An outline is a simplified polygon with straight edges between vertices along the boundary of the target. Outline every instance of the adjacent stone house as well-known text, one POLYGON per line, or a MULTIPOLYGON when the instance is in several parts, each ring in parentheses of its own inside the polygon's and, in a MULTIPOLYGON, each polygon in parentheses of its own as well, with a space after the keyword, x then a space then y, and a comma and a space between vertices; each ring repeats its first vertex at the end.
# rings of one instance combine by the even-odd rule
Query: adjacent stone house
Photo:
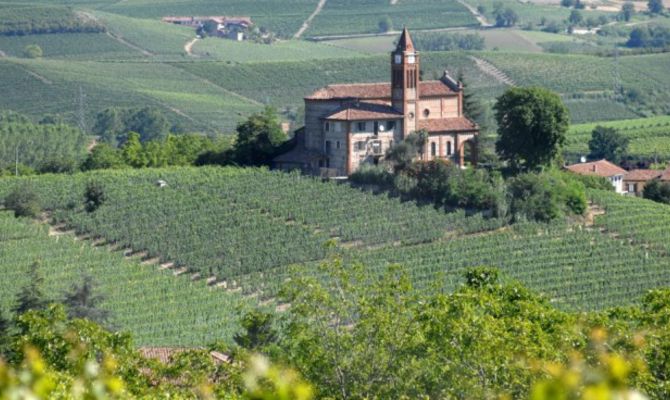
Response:
POLYGON ((445 73, 441 80, 425 81, 420 80, 420 55, 414 47, 408 30, 404 29, 396 48, 391 54, 391 82, 382 83, 334 84, 317 90, 305 98, 305 127, 297 135, 295 148, 274 159, 274 166, 283 169, 299 169, 307 173, 334 176, 348 176, 364 163, 376 164, 381 161, 389 148, 403 140, 407 135, 420 130, 428 131, 428 139, 423 154, 423 160, 446 159, 463 166, 466 161, 466 152, 470 154, 470 162, 476 163, 476 150, 475 141, 479 132, 478 125, 463 115, 463 85, 445 73))
POLYGON ((665 170, 660 170, 638 169, 629 171, 624 177, 624 186, 629 194, 642 197, 645 186, 648 182, 655 179, 659 179, 663 182, 670 182, 670 166, 665 170))

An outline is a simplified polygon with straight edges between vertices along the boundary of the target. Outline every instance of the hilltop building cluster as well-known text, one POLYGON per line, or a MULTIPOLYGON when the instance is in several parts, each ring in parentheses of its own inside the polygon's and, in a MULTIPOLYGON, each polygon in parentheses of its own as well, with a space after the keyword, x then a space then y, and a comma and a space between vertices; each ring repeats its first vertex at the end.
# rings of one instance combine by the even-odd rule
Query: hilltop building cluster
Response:
POLYGON ((199 31, 205 28, 208 23, 215 27, 216 36, 239 41, 245 40, 245 33, 254 25, 250 17, 240 16, 192 16, 188 17, 178 16, 170 16, 162 18, 163 22, 192 27, 199 31))
POLYGON ((448 160, 463 167, 468 156, 471 163, 476 163, 476 141, 479 131, 478 125, 465 116, 463 110, 463 85, 445 72, 441 80, 423 81, 420 77, 420 54, 416 51, 408 30, 404 29, 395 50, 391 54, 391 82, 380 83, 333 84, 317 90, 305 98, 305 126, 296 133, 295 148, 273 159, 275 166, 282 169, 299 169, 306 173, 333 176, 348 176, 363 164, 376 164, 383 160, 387 150, 414 132, 425 131, 428 136, 421 158, 425 161, 440 159, 448 160))

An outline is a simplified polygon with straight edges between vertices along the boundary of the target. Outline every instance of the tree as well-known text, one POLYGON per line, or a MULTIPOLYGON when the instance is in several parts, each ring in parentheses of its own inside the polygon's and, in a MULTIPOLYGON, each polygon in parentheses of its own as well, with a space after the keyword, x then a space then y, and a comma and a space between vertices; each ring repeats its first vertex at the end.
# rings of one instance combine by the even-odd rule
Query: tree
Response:
POLYGON ((410 134, 401 142, 388 149, 385 156, 385 160, 392 165, 395 172, 397 173, 406 170, 414 161, 417 157, 423 153, 424 147, 427 141, 428 135, 426 131, 422 130, 410 134))
POLYGON ((12 310, 16 315, 20 315, 32 310, 36 310, 38 311, 46 309, 48 302, 42 290, 43 283, 43 279, 39 272, 40 265, 40 261, 36 261, 31 264, 28 274, 29 280, 27 284, 19 290, 16 296, 16 304, 12 310))
POLYGON ((583 17, 582 13, 578 10, 572 10, 569 16, 568 21, 570 24, 577 25, 581 24, 583 21, 583 17))
POLYGON ((43 56, 43 52, 40 46, 39 46, 35 44, 29 44, 31 45, 27 45, 24 49, 24 55, 26 58, 30 58, 34 59, 36 58, 40 58, 43 56))
POLYGON ((84 194, 84 206, 85 210, 89 213, 93 212, 99 208, 107 199, 104 188, 100 182, 94 181, 88 181, 86 187, 84 194))
POLYGON ((106 143, 102 143, 95 146, 82 165, 82 170, 86 171, 100 169, 115 169, 124 168, 128 166, 125 162, 122 156, 118 150, 106 143))
POLYGON ((564 7, 569 8, 573 6, 574 6, 574 0, 561 0, 560 4, 564 7))
POLYGON ((32 187, 27 184, 23 184, 16 187, 5 197, 4 202, 5 207, 13 211, 16 218, 17 217, 27 217, 34 218, 38 216, 41 210, 40 200, 38 194, 34 191, 32 187))
POLYGON ((620 16, 621 19, 627 22, 631 20, 631 19, 635 13, 635 7, 633 3, 629 1, 625 3, 624 3, 621 9, 620 16))
POLYGON ((597 126, 592 132, 592 136, 588 143, 590 152, 589 158, 594 159, 606 159, 614 163, 620 163, 625 157, 627 153, 629 143, 629 139, 621 134, 615 129, 601 126, 597 126))
POLYGON ((499 97, 494 107, 498 128, 499 137, 496 143, 496 150, 501 159, 508 161, 514 170, 530 170, 549 165, 555 159, 566 139, 566 134, 569 124, 569 112, 558 95, 546 89, 537 87, 515 88, 509 89, 499 97))
POLYGON ((476 122, 481 126, 483 121, 482 120, 484 112, 481 102, 479 100, 471 90, 469 90, 469 85, 467 80, 462 70, 460 70, 458 76, 458 81, 462 83, 463 87, 463 112, 465 116, 472 120, 476 122))
POLYGON ((126 119, 126 129, 124 133, 133 132, 139 133, 141 142, 144 142, 152 140, 163 140, 169 132, 171 126, 164 114, 155 108, 146 107, 135 111, 126 119))
POLYGON ((270 107, 266 107, 263 111, 252 115, 245 121, 239 124, 236 129, 238 134, 237 141, 234 147, 235 158, 238 164, 254 166, 265 165, 269 164, 277 149, 287 138, 285 133, 282 131, 276 110, 270 107))
POLYGON ((92 276, 84 273, 81 284, 72 284, 70 291, 64 294, 63 303, 67 308, 69 318, 84 318, 104 326, 109 324, 109 311, 100 308, 100 303, 104 301, 104 297, 95 293, 96 289, 96 284, 92 276))
POLYGON ((643 197, 650 200, 666 204, 670 204, 670 182, 663 182, 658 179, 655 179, 648 182, 645 186, 643 192, 643 197))
POLYGON ((501 27, 510 27, 516 25, 519 19, 518 15, 513 9, 508 7, 504 9, 497 8, 494 12, 495 17, 496 21, 496 26, 501 27))
POLYGON ((129 132, 126 139, 125 143, 121 147, 121 153, 126 164, 131 166, 135 168, 141 168, 147 166, 146 160, 143 156, 143 148, 142 144, 140 140, 140 135, 135 132, 129 132))
POLYGON ((391 31, 393 28, 393 23, 391 18, 387 15, 380 19, 378 24, 379 32, 385 33, 391 31))
POLYGON ((241 324, 244 331, 235 335, 233 338, 236 344, 245 349, 255 351, 268 346, 276 342, 278 337, 277 332, 273 326, 274 320, 272 314, 258 310, 254 310, 246 313, 242 318, 241 324))
POLYGON ((658 14, 662 13, 664 9, 664 5, 662 0, 648 0, 647 7, 650 13, 654 14, 658 14))

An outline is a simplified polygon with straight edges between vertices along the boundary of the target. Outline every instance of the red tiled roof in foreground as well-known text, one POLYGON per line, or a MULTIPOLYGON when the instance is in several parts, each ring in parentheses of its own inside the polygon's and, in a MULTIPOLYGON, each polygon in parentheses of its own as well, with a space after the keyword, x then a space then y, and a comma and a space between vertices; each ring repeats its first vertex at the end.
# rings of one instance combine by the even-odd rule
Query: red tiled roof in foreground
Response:
MULTIPOLYGON (((173 356, 188 350, 192 350, 194 349, 182 348, 156 347, 142 347, 138 349, 140 353, 144 358, 155 359, 165 364, 168 364, 173 356)), ((211 351, 210 356, 216 364, 226 363, 230 361, 230 359, 228 355, 215 351, 211 351)))
POLYGON ((350 121, 380 119, 403 119, 403 114, 397 111, 392 107, 388 105, 372 103, 360 102, 361 103, 346 105, 324 118, 330 120, 341 120, 350 121))
POLYGON ((624 180, 633 181, 648 181, 654 179, 659 178, 663 172, 658 170, 640 169, 630 170, 624 177, 624 180))
MULTIPOLYGON (((307 100, 322 100, 345 99, 355 98, 362 99, 391 99, 391 83, 358 83, 356 84, 333 84, 317 90, 305 98, 307 100)), ((454 91, 442 81, 420 81, 419 93, 421 97, 426 97, 454 94, 454 91)))
POLYGON ((583 175, 595 175, 603 177, 609 177, 619 175, 626 175, 626 170, 604 159, 598 161, 575 164, 565 167, 571 171, 583 175))
POLYGON ((473 131, 478 129, 478 125, 465 117, 455 117, 457 118, 433 119, 420 120, 418 124, 418 129, 424 129, 430 132, 459 131, 473 131))

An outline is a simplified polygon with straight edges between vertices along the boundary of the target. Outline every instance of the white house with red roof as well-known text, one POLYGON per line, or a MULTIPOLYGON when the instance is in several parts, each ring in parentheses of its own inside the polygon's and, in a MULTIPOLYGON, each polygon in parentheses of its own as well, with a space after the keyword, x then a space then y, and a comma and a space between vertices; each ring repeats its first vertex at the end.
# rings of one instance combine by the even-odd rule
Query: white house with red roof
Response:
POLYGON ((363 163, 375 164, 382 160, 387 150, 413 132, 424 130, 428 133, 428 139, 422 156, 423 160, 444 159, 464 166, 467 145, 472 163, 476 162, 475 140, 479 132, 478 125, 463 115, 463 85, 445 73, 442 79, 433 81, 420 81, 420 55, 415 49, 408 30, 404 29, 396 48, 391 54, 391 82, 382 83, 332 84, 317 90, 305 98, 305 127, 296 133, 296 147, 274 159, 275 166, 284 169, 300 169, 308 173, 342 176, 350 175, 363 163))
POLYGON ((567 166, 566 169, 572 172, 582 175, 589 175, 598 176, 606 178, 611 182, 617 193, 626 193, 624 185, 624 177, 628 171, 604 159, 596 161, 579 163, 567 166))

